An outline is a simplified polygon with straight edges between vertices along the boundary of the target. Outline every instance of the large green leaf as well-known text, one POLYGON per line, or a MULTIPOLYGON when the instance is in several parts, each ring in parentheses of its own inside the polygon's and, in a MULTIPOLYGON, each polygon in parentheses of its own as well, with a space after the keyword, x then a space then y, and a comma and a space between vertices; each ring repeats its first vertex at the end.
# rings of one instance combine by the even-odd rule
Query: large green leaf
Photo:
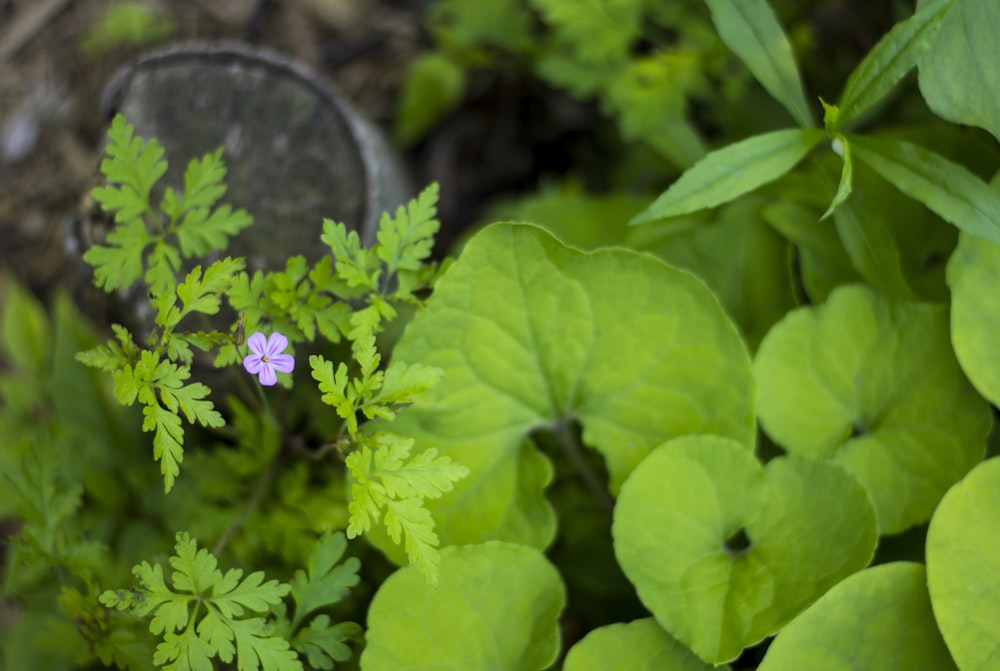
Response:
POLYGON ((659 671, 666 669, 673 671, 710 671, 714 669, 729 670, 728 665, 717 667, 707 664, 673 638, 652 617, 631 622, 605 626, 592 631, 569 650, 562 671, 659 671))
POLYGON ((557 571, 537 549, 493 541, 482 545, 445 548, 441 553, 441 571, 439 584, 433 588, 413 565, 401 568, 383 582, 371 603, 368 613, 367 644, 360 661, 361 671, 396 671, 438 669, 474 669, 478 671, 535 671, 548 667, 557 657, 560 639, 558 619, 565 602, 565 591, 557 571))
POLYGON ((445 371, 441 383, 400 414, 390 429, 416 439, 417 449, 432 447, 470 469, 470 475, 456 484, 455 490, 428 504, 438 524, 443 544, 476 542, 497 537, 542 548, 552 539, 556 520, 542 493, 552 474, 548 460, 526 440, 534 430, 579 420, 583 428, 583 441, 603 454, 613 492, 652 449, 673 436, 701 432, 714 433, 752 444, 754 432, 752 375, 748 355, 733 324, 701 281, 650 256, 622 249, 607 249, 588 254, 568 248, 536 226, 496 224, 477 234, 438 284, 425 310, 409 324, 393 355, 399 360, 436 366, 445 371))
POLYGON ((772 96, 782 104, 802 127, 810 127, 816 124, 807 102, 791 45, 766 0, 706 0, 710 8, 713 20, 722 39, 731 50, 738 55, 754 76, 772 96))
POLYGON ((825 135, 818 129, 786 129, 755 136, 712 152, 687 171, 647 209, 632 219, 631 224, 640 224, 677 216, 716 206, 734 199, 780 177, 797 164, 825 135))
POLYGON ((948 263, 947 278, 952 294, 951 317, 951 336, 958 361, 976 389, 995 405, 1000 405, 1000 350, 997 346, 997 339, 1000 334, 1000 304, 997 300, 997 288, 1000 284, 1000 245, 964 232, 960 235, 959 244, 948 263))
POLYGON ((899 562, 879 566, 856 573, 835 586, 781 631, 772 643, 757 671, 840 671, 847 669, 870 671, 949 671, 955 668, 934 621, 927 592, 924 565, 907 562, 899 562))
POLYGON ((788 458, 774 459, 763 468, 748 448, 729 439, 702 435, 678 437, 657 449, 637 467, 622 488, 614 513, 613 532, 616 557, 644 603, 662 626, 706 661, 717 665, 735 658, 743 648, 771 635, 840 579, 864 567, 871 559, 877 538, 876 517, 863 487, 843 469, 829 462, 788 458), (735 541, 742 535, 749 545, 735 541))
POLYGON ((907 195, 921 202, 938 215, 960 229, 1000 243, 1000 196, 984 182, 966 168, 920 146, 896 139, 851 135, 847 138, 854 150, 854 156, 868 165, 907 195))
POLYGON ((923 56, 919 65, 919 87, 929 106, 936 114, 950 121, 983 127, 1000 141, 1000 44, 996 38, 996 29, 1000 22, 1000 3, 981 0, 955 0, 951 10, 944 19, 935 43, 923 56))
POLYGON ((957 365, 948 336, 947 306, 915 303, 892 303, 864 287, 850 286, 836 289, 823 306, 797 309, 776 325, 762 342, 753 367, 759 387, 758 413, 764 430, 789 453, 816 458, 829 457, 843 465, 866 486, 875 504, 882 533, 894 533, 929 519, 942 494, 981 459, 992 421, 987 403, 974 392, 957 365))
POLYGON ((849 76, 839 103, 833 127, 838 128, 848 124, 885 96, 917 63, 921 55, 934 41, 953 0, 936 0, 927 4, 908 19, 897 24, 875 45, 849 76))
POLYGON ((928 531, 926 552, 928 585, 933 611, 948 647, 962 671, 986 671, 1000 668, 1000 569, 1000 459, 994 458, 979 465, 945 495, 933 517, 928 531))

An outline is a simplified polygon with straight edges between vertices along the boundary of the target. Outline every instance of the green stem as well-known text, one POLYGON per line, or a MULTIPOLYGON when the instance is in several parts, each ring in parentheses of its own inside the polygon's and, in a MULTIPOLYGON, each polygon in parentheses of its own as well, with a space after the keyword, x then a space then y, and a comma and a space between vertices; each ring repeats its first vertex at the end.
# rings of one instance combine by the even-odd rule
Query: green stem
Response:
POLYGON ((610 513, 614 507, 614 500, 608 491, 606 486, 587 462, 583 454, 583 447, 572 428, 570 420, 562 420, 556 424, 553 430, 553 434, 564 455, 584 485, 592 494, 596 503, 603 509, 610 513))

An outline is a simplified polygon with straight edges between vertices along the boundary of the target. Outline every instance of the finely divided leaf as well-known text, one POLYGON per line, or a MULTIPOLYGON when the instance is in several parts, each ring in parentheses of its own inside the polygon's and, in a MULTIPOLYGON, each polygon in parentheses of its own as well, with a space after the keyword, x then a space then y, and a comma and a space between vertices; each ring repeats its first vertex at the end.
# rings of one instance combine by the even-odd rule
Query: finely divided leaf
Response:
POLYGON ((713 207, 732 200, 780 177, 797 164, 823 137, 823 132, 817 129, 798 130, 790 129, 758 135, 710 153, 686 172, 649 207, 631 220, 630 224, 641 224, 686 214, 713 207))
POLYGON ((440 226, 440 222, 436 219, 436 205, 438 198, 439 188, 437 183, 432 183, 415 199, 410 201, 405 208, 399 207, 394 218, 385 213, 381 220, 377 236, 378 242, 375 252, 386 265, 388 274, 393 274, 400 270, 416 271, 430 254, 433 246, 433 238, 440 226))
POLYGON ((163 157, 164 151, 155 138, 145 142, 140 138, 134 136, 134 127, 119 113, 113 120, 108 132, 109 142, 106 151, 106 158, 102 159, 101 170, 109 185, 95 188, 92 193, 96 201, 107 211, 116 211, 116 221, 125 223, 139 219, 144 214, 153 214, 149 199, 151 188, 166 172, 167 164, 163 157))
POLYGON ((321 240, 329 246, 335 257, 335 266, 338 277, 352 287, 362 287, 371 291, 377 291, 379 272, 373 255, 362 246, 358 234, 354 231, 348 231, 345 224, 335 222, 329 219, 324 219, 321 240))
POLYGON ((243 209, 234 210, 230 205, 223 205, 213 210, 206 208, 198 208, 189 212, 175 229, 182 253, 186 258, 194 256, 204 256, 214 250, 221 250, 225 248, 229 238, 253 223, 253 217, 243 209))
POLYGON ((846 125, 884 97, 916 64, 922 54, 933 42, 941 27, 943 18, 949 10, 954 0, 937 0, 927 4, 910 18, 895 25, 869 52, 849 77, 838 105, 839 113, 834 124, 827 126, 832 130, 846 125))
POLYGON ((135 219, 120 224, 108 234, 105 245, 95 244, 84 253, 83 260, 95 268, 95 283, 107 292, 119 289, 127 289, 143 276, 143 253, 147 245, 155 241, 154 237, 147 232, 144 221, 135 219))
POLYGON ((318 609, 338 603, 348 595, 351 588, 357 585, 360 579, 358 575, 360 560, 356 557, 343 558, 347 545, 347 540, 342 532, 324 534, 317 542, 307 561, 307 571, 298 570, 290 584, 292 597, 296 605, 295 613, 290 627, 294 632, 309 614, 318 609))
POLYGON ((1000 244, 1000 196, 984 182, 966 168, 922 147, 900 140, 852 135, 849 140, 853 147, 855 157, 866 163, 905 194, 921 202, 934 212, 960 229, 1000 244))
POLYGON ((711 10, 713 20, 721 38, 732 51, 736 53, 763 87, 782 104, 804 129, 815 125, 805 94, 791 46, 771 8, 765 0, 706 0, 711 10))

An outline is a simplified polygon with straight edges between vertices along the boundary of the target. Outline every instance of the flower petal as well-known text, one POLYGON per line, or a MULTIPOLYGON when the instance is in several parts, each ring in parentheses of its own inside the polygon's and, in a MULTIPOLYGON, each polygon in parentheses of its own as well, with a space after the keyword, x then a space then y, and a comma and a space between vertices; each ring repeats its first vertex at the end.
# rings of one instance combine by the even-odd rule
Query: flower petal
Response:
POLYGON ((261 368, 258 375, 260 383, 265 386, 274 386, 277 382, 277 377, 273 367, 268 363, 264 363, 261 368))
POLYGON ((294 369, 294 356, 287 354, 276 354, 269 357, 269 362, 278 372, 289 373, 294 369))
POLYGON ((257 354, 262 355, 266 353, 267 340, 261 332, 254 332, 247 340, 247 344, 251 351, 255 352, 257 354))
POLYGON ((262 357, 258 354, 248 354, 243 360, 243 365, 246 371, 251 374, 257 374, 263 365, 262 357))
POLYGON ((266 349, 266 354, 271 358, 278 354, 282 353, 288 346, 288 340, 284 335, 278 332, 272 333, 267 342, 266 349))

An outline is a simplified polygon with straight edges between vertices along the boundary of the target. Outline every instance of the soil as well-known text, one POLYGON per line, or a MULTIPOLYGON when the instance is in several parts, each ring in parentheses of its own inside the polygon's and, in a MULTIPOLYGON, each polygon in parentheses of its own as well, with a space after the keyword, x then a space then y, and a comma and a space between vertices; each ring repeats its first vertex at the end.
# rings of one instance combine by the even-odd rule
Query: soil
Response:
MULTIPOLYGON (((165 43, 87 52, 82 44, 112 3, 107 0, 0 0, 0 283, 11 276, 45 299, 67 277, 66 234, 68 222, 82 210, 84 201, 97 176, 102 142, 107 126, 103 92, 117 70, 165 43)), ((268 48, 301 61, 344 94, 358 108, 383 129, 390 129, 401 83, 407 65, 430 41, 420 22, 427 0, 170 0, 154 4, 176 24, 171 42, 224 40, 268 48)), ((463 104, 414 147, 400 153, 417 187, 437 180, 441 185, 440 217, 443 225, 440 249, 481 214, 485 202, 499 194, 532 189, 541 173, 563 171, 569 162, 567 145, 601 120, 592 107, 570 102, 514 76, 473 78, 463 104)))

